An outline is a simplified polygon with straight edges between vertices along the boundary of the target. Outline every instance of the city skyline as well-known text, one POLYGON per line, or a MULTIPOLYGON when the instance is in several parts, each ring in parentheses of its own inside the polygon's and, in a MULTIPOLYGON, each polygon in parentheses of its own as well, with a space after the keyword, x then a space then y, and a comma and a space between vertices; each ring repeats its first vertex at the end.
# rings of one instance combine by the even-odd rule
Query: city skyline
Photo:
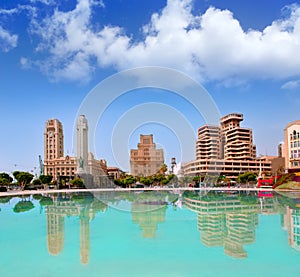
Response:
MULTIPOLYGON (((257 154, 276 155, 279 142, 283 141, 283 130, 288 123, 299 119, 300 60, 296 58, 300 44, 299 39, 300 1, 281 0, 271 4, 267 1, 245 1, 241 4, 234 1, 211 0, 201 1, 176 0, 151 2, 145 1, 108 1, 74 0, 70 1, 34 0, 3 1, 0 5, 0 58, 2 65, 0 69, 0 87, 3 104, 0 113, 3 120, 0 142, 0 167, 2 171, 31 170, 38 165, 38 156, 43 154, 43 127, 48 118, 57 118, 63 122, 65 139, 65 154, 74 155, 76 151, 72 144, 72 135, 80 105, 86 96, 97 84, 118 71, 141 66, 159 66, 170 67, 186 74, 204 86, 216 104, 222 115, 235 112, 245 114, 245 125, 253 129, 254 143, 257 147, 257 154)), ((103 114, 95 134, 97 143, 96 158, 105 158, 108 165, 115 165, 110 140, 113 128, 125 112, 145 103, 156 102, 175 108, 188 119, 196 134, 198 128, 205 123, 187 102, 163 90, 147 88, 129 92, 116 99, 103 114)), ((134 148, 140 133, 150 133, 154 135, 159 148, 164 149, 166 164, 170 162, 172 156, 180 157, 180 143, 170 129, 154 122, 147 122, 133 131, 128 139, 128 149, 134 148)))

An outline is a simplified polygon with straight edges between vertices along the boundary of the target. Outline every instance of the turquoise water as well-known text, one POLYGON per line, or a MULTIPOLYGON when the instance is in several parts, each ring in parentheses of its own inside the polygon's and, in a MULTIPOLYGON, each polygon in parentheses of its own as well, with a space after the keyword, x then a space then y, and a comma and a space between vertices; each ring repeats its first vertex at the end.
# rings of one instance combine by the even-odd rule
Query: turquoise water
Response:
POLYGON ((112 192, 92 194, 45 194, 41 200, 39 196, 32 196, 8 198, 0 198, 0 276, 300 276, 300 195, 270 195, 260 198, 256 193, 246 194, 239 193, 229 194, 217 192, 188 192, 181 194, 163 192, 123 193, 112 192))

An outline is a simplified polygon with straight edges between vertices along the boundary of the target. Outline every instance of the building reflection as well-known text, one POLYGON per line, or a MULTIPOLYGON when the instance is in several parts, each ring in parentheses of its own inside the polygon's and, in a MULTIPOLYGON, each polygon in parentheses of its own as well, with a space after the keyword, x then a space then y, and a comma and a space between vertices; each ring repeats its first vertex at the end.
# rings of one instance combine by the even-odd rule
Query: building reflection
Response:
POLYGON ((164 192, 159 193, 153 192, 143 192, 145 193, 138 194, 135 198, 131 205, 132 222, 139 225, 140 229, 142 230, 142 234, 143 238, 154 238, 156 235, 156 231, 159 224, 165 222, 165 217, 167 206, 166 198, 170 200, 168 201, 172 201, 179 196, 174 195, 164 192))
POLYGON ((282 215, 282 224, 283 228, 287 231, 288 237, 288 242, 291 247, 297 251, 300 251, 300 194, 298 193, 281 193, 281 194, 278 198, 280 203, 284 204, 285 210, 283 214, 282 215))
MULTIPOLYGON (((140 227, 143 238, 155 238, 159 225, 165 222, 167 206, 171 203, 182 202, 184 206, 197 214, 197 227, 200 233, 201 241, 206 247, 223 247, 225 255, 236 258, 247 258, 246 245, 253 244, 256 239, 256 231, 259 221, 259 214, 281 214, 283 226, 287 231, 289 245, 300 252, 300 196, 274 195, 239 194, 230 194, 211 191, 205 194, 189 191, 180 196, 161 192, 145 192, 138 194, 128 192, 126 201, 130 203, 132 222, 140 227)), ((82 264, 88 264, 90 252, 90 223, 99 211, 106 211, 108 203, 113 203, 117 207, 119 202, 124 200, 124 194, 118 194, 101 196, 106 200, 102 202, 93 197, 89 197, 81 194, 63 197, 60 195, 51 197, 54 202, 46 207, 47 223, 47 238, 48 250, 51 255, 59 255, 64 248, 65 218, 74 216, 79 218, 80 238, 80 259, 82 264)))
POLYGON ((162 205, 160 202, 154 203, 156 202, 149 204, 150 203, 133 202, 132 205, 132 219, 133 223, 138 224, 140 228, 142 231, 142 236, 145 238, 153 238, 155 237, 157 228, 159 223, 163 223, 165 220, 165 216, 167 205, 165 204, 162 205))
POLYGON ((71 197, 63 197, 59 196, 52 196, 53 204, 46 207, 47 227, 47 240, 48 252, 52 255, 59 255, 63 249, 64 241, 64 237, 65 217, 75 216, 80 218, 80 222, 79 226, 80 230, 80 259, 82 264, 87 264, 89 260, 90 246, 90 221, 93 220, 97 212, 106 210, 107 205, 95 199, 90 194, 89 196, 83 195, 74 195, 71 197))
POLYGON ((217 194, 214 192, 210 192, 205 195, 201 195, 193 193, 186 193, 183 197, 183 204, 189 209, 197 213, 198 226, 201 236, 201 240, 204 245, 208 247, 224 246, 224 254, 237 258, 246 258, 247 256, 244 246, 255 242, 255 232, 258 225, 258 213, 268 213, 270 214, 277 213, 277 205, 273 198, 258 199, 256 195, 248 195, 244 196, 236 195, 217 194))

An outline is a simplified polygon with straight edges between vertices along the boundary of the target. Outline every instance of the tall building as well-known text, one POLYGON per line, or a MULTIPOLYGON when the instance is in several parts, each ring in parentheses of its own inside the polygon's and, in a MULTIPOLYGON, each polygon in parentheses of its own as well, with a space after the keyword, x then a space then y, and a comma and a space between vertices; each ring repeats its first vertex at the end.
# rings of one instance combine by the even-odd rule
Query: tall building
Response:
POLYGON ((285 158, 285 169, 289 171, 290 172, 296 172, 300 171, 300 120, 298 120, 288 124, 284 130, 284 140, 283 155, 285 158))
POLYGON ((204 125, 198 129, 198 139, 196 143, 196 159, 218 159, 222 158, 221 145, 221 130, 219 126, 208 125, 204 125))
POLYGON ((54 180, 58 180, 60 178, 69 179, 74 178, 77 164, 75 157, 64 156, 64 142, 63 127, 61 122, 57 119, 51 119, 46 122, 45 126, 44 137, 44 174, 48 175, 52 175, 54 180))
POLYGON ((256 158, 256 148, 253 142, 252 129, 241 127, 240 123, 243 119, 243 115, 238 113, 232 113, 220 118, 220 126, 208 125, 201 126, 198 130, 198 138, 196 144, 196 160, 185 163, 183 167, 185 175, 195 176, 196 175, 206 175, 215 176, 224 175, 233 180, 237 178, 239 174, 249 171, 258 173, 260 170, 265 171, 271 171, 271 161, 264 157, 256 158))
POLYGON ((87 173, 88 173, 89 169, 88 168, 88 125, 87 120, 84 115, 80 115, 77 120, 77 154, 78 168, 78 172, 87 173))
POLYGON ((252 130, 248 128, 244 128, 240 127, 240 122, 243 121, 243 115, 238 113, 233 113, 222 117, 220 120, 222 139, 222 147, 224 150, 222 159, 223 158, 227 160, 253 160, 256 156, 256 147, 253 143, 253 139, 252 130))
POLYGON ((51 119, 46 122, 44 136, 44 159, 45 161, 63 157, 64 153, 64 141, 63 128, 62 124, 59 120, 55 119, 51 119))
POLYGON ((56 119, 51 119, 46 122, 44 134, 44 174, 48 175, 52 175, 54 180, 58 180, 60 182, 64 181, 66 183, 78 175, 84 179, 86 185, 92 185, 96 187, 112 187, 114 183, 107 179, 107 167, 105 159, 97 160, 95 159, 92 153, 88 153, 88 122, 84 115, 80 115, 77 120, 77 157, 64 156, 64 142, 63 127, 60 121, 56 119))
POLYGON ((149 135, 140 135, 140 143, 138 143, 138 149, 131 149, 130 154, 130 171, 133 176, 137 176, 141 175, 146 176, 152 175, 158 172, 164 163, 164 155, 162 149, 156 149, 156 145, 153 141, 153 134, 149 135))

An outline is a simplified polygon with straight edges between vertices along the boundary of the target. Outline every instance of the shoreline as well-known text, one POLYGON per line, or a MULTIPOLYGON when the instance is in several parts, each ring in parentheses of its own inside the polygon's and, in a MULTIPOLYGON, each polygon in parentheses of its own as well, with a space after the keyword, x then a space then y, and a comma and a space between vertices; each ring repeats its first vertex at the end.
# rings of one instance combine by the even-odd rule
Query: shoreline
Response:
POLYGON ((220 188, 213 187, 201 188, 180 187, 178 188, 105 188, 83 189, 64 189, 60 190, 56 189, 40 190, 28 190, 20 191, 22 190, 4 192, 0 192, 0 197, 5 196, 31 195, 40 194, 68 193, 81 192, 120 192, 143 191, 173 191, 177 192, 184 191, 225 191, 223 192, 230 191, 254 191, 261 192, 259 191, 290 192, 300 192, 300 190, 290 189, 282 189, 278 190, 270 188, 226 188, 228 187, 220 188))

